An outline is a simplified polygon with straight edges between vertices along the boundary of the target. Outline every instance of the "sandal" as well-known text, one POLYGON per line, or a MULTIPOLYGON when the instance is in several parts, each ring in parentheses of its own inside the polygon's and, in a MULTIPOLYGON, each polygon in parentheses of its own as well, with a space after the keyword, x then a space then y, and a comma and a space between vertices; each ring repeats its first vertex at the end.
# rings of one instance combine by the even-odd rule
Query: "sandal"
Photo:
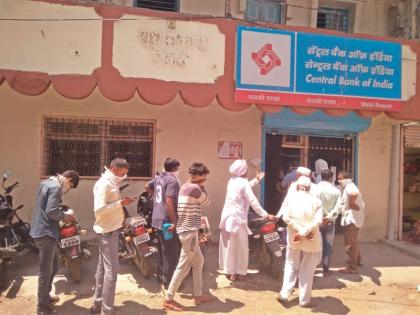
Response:
POLYGON ((185 306, 173 300, 166 300, 163 304, 163 310, 170 310, 180 312, 185 311, 185 306))
POLYGON ((353 270, 349 268, 342 268, 344 269, 339 269, 338 272, 346 274, 357 274, 359 273, 355 270, 353 270))
POLYGON ((210 302, 214 300, 212 297, 205 295, 201 295, 203 296, 198 296, 194 298, 194 301, 195 305, 199 305, 210 302))

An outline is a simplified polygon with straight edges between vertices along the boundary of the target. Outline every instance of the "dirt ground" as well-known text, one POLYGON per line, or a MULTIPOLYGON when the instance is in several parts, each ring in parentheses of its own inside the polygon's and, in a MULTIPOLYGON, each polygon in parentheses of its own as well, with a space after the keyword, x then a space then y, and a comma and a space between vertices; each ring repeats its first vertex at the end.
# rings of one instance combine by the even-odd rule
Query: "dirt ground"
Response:
MULTIPOLYGON (((191 278, 186 279, 184 288, 177 297, 179 301, 189 307, 184 314, 302 314, 362 314, 399 315, 420 314, 420 293, 415 290, 420 281, 420 261, 386 245, 377 243, 363 243, 361 247, 364 264, 359 275, 343 275, 336 272, 329 278, 323 278, 319 269, 315 277, 313 292, 314 307, 309 309, 300 308, 297 302, 296 290, 291 301, 285 306, 278 303, 275 297, 281 286, 281 280, 275 279, 265 272, 258 272, 250 267, 250 275, 246 281, 231 283, 222 275, 217 272, 217 246, 211 246, 206 256, 205 271, 205 288, 216 298, 213 303, 195 307, 192 302, 191 278)), ((116 304, 117 315, 141 314, 166 314, 161 308, 163 292, 155 279, 143 279, 132 264, 126 263, 121 265, 117 285, 116 304)), ((37 256, 32 253, 27 253, 14 261, 10 271, 11 284, 0 296, 0 314, 17 315, 35 314, 36 305, 37 271, 37 256)), ((56 307, 55 314, 72 315, 87 314, 93 292, 94 276, 96 260, 95 247, 92 243, 90 247, 94 256, 83 265, 81 284, 75 284, 68 281, 65 276, 65 270, 61 268, 55 280, 55 292, 62 299, 56 307)), ((333 271, 342 266, 345 260, 342 237, 338 235, 335 246, 333 271)))

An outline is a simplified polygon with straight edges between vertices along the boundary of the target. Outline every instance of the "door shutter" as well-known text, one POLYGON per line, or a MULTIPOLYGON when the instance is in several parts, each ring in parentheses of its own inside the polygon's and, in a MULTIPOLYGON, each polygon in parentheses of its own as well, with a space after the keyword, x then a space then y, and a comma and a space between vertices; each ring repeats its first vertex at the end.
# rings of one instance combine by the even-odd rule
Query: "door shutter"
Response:
POLYGON ((404 147, 420 148, 420 125, 416 125, 414 126, 408 126, 404 128, 404 147))

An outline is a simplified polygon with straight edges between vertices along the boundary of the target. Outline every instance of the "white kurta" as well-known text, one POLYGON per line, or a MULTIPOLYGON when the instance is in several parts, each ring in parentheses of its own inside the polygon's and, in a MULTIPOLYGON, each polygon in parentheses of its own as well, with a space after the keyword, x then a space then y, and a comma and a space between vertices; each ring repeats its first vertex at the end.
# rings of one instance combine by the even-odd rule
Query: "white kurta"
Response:
POLYGON ((297 279, 299 283, 299 299, 300 305, 307 305, 310 301, 314 274, 315 270, 321 259, 322 243, 319 227, 323 219, 323 215, 321 203, 319 199, 308 192, 296 191, 289 195, 288 205, 284 210, 283 219, 288 225, 288 230, 287 249, 282 289, 280 293, 281 298, 288 299, 293 290, 297 279), (313 237, 309 240, 304 238, 297 242, 292 241, 296 233, 303 236, 312 233, 313 237))
POLYGON ((219 268, 223 270, 226 274, 231 274, 246 275, 248 267, 248 258, 249 254, 248 243, 248 213, 250 205, 255 210, 257 214, 264 217, 268 215, 266 211, 261 206, 251 188, 259 182, 255 179, 249 182, 246 178, 238 177, 233 177, 228 181, 227 192, 224 207, 222 211, 220 226, 219 259, 219 268))

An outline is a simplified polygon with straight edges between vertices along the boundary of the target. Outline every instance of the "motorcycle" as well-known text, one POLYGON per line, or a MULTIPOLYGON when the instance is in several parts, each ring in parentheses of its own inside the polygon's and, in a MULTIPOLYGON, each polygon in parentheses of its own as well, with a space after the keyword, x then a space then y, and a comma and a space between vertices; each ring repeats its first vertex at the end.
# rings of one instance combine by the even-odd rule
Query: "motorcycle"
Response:
POLYGON ((24 207, 22 204, 15 208, 13 206, 13 197, 11 194, 14 189, 18 186, 19 182, 18 182, 6 187, 5 184, 8 178, 13 174, 11 170, 8 170, 3 173, 2 186, 4 193, 0 195, 0 288, 6 286, 7 280, 8 267, 13 258, 28 248, 35 251, 36 249, 33 240, 29 235, 30 229, 30 224, 23 221, 16 212, 24 207))
POLYGON ((253 211, 249 211, 248 225, 252 233, 250 237, 250 250, 256 259, 257 264, 259 269, 269 271, 274 277, 278 278, 281 277, 284 266, 284 253, 286 246, 286 231, 284 227, 281 227, 277 224, 266 219, 260 217, 253 211))
MULTIPOLYGON (((151 226, 149 227, 146 219, 141 215, 137 215, 133 217, 130 216, 127 209, 123 206, 125 217, 124 224, 120 234, 120 253, 123 258, 131 260, 138 269, 144 278, 149 278, 154 272, 153 264, 154 258, 157 253, 157 248, 151 244, 156 241, 156 231, 151 226)), ((129 184, 120 187, 120 191, 126 188, 129 184)))
MULTIPOLYGON (((59 257, 61 261, 67 269, 69 273, 69 277, 72 281, 76 282, 80 282, 81 278, 81 264, 83 259, 87 259, 91 257, 91 254, 86 248, 85 249, 80 237, 86 235, 86 230, 81 229, 80 224, 76 221, 70 223, 66 223, 63 221, 59 223, 60 227, 59 232, 60 236, 59 243, 59 257)), ((73 210, 69 209, 66 205, 60 205, 61 211, 62 211, 68 214, 73 214, 73 210)))

